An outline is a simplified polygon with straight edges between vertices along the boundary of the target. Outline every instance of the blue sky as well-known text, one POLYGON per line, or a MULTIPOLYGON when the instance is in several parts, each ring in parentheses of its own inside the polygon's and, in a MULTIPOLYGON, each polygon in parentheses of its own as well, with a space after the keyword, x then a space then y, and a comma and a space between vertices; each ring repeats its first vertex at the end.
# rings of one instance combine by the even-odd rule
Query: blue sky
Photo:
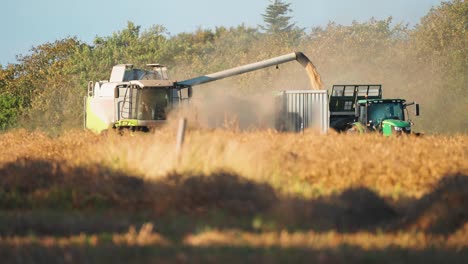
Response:
MULTIPOLYGON (((16 62, 15 56, 19 54, 28 54, 29 50, 34 46, 71 36, 76 36, 80 40, 90 43, 97 36, 107 36, 126 27, 127 21, 131 21, 140 26, 144 29, 156 24, 164 25, 172 35, 182 32, 190 32, 200 28, 213 28, 217 26, 235 26, 243 23, 249 26, 256 26, 263 23, 261 15, 270 2, 266 0, 238 0, 232 1, 210 0, 59 0, 2 0, 0 22, 2 26, 0 30, 2 37, 0 43, 0 64, 4 65, 16 62)), ((405 22, 413 26, 429 11, 431 7, 439 4, 442 0, 285 0, 291 4, 293 20, 301 27, 308 29, 312 27, 325 25, 330 21, 334 21, 340 24, 350 24, 353 20, 365 21, 373 17, 380 19, 392 16, 395 22, 405 22)))

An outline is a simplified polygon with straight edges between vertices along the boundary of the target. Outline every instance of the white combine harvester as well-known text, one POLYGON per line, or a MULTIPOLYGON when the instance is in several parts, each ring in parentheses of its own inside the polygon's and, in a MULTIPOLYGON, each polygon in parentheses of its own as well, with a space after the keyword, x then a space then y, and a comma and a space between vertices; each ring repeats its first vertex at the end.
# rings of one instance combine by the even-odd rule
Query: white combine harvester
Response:
POLYGON ((326 132, 328 128, 328 109, 327 92, 323 90, 316 90, 323 88, 320 79, 309 59, 302 52, 296 52, 270 59, 178 82, 169 79, 166 67, 158 64, 148 64, 149 70, 136 69, 130 64, 122 64, 114 66, 109 81, 89 82, 88 87, 88 93, 84 100, 84 127, 98 133, 111 128, 139 130, 146 131, 152 128, 157 127, 165 122, 168 112, 191 98, 193 86, 202 84, 280 64, 292 61, 297 61, 308 70, 309 76, 313 85, 314 90, 298 91, 289 91, 281 93, 282 102, 280 106, 279 126, 284 130, 298 131, 313 125, 319 127, 322 131, 326 132))

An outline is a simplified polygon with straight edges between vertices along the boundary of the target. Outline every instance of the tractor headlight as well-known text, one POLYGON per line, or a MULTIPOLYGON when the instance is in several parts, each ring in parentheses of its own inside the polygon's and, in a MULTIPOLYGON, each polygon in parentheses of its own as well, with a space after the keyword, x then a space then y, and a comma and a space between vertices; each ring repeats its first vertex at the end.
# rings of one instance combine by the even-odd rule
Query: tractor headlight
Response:
POLYGON ((400 132, 404 129, 401 127, 396 127, 395 125, 394 129, 395 131, 400 132))

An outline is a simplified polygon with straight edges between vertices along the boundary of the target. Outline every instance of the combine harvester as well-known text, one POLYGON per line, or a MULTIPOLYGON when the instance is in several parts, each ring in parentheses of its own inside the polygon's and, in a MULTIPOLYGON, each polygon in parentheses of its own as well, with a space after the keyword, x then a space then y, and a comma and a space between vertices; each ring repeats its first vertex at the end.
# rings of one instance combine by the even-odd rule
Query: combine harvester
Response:
MULTIPOLYGON (((169 79, 166 67, 158 64, 148 64, 150 70, 136 69, 130 64, 121 64, 113 67, 109 81, 89 82, 87 95, 84 99, 84 127, 98 133, 113 128, 146 131, 159 126, 165 123, 168 112, 188 102, 192 96, 192 87, 233 76, 297 60, 306 69, 313 90, 291 90, 280 92, 277 97, 276 126, 277 130, 298 132, 308 128, 313 127, 324 133, 328 131, 330 124, 330 117, 329 106, 331 111, 331 127, 340 131, 346 130, 366 132, 376 130, 373 125, 378 123, 372 119, 368 120, 366 112, 373 108, 368 105, 384 104, 380 96, 381 101, 361 101, 360 86, 355 86, 355 93, 360 96, 354 96, 351 108, 344 107, 345 111, 337 112, 343 102, 345 106, 349 106, 347 94, 340 96, 338 85, 333 88, 330 107, 328 103, 328 92, 324 90, 320 77, 311 61, 302 52, 296 52, 266 60, 178 82, 169 79), (362 112, 354 111, 354 105, 366 105, 366 108, 356 107, 362 112), (354 115, 358 121, 351 126, 350 122, 354 121, 354 115)), ((392 122, 387 119, 384 126, 388 124, 394 127, 402 127, 401 131, 407 131, 408 124, 404 123, 404 115, 398 116, 400 122, 392 122)), ((400 106, 405 107, 404 100, 399 100, 400 106)), ((347 85, 343 91, 348 91, 347 85)))

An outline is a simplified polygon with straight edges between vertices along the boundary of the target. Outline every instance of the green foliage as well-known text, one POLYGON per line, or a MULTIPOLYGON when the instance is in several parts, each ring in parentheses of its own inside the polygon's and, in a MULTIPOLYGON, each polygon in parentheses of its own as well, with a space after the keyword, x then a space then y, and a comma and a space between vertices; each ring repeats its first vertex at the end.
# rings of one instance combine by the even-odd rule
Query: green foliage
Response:
MULTIPOLYGON (((324 28, 313 28, 306 42, 307 46, 312 46, 315 48, 310 52, 314 54, 313 58, 318 58, 327 62, 333 69, 335 73, 333 78, 337 78, 335 82, 344 75, 357 79, 350 82, 362 82, 362 79, 367 79, 366 73, 380 68, 379 75, 385 74, 385 69, 395 67, 388 63, 394 61, 389 59, 396 54, 391 54, 402 47, 400 45, 405 45, 408 33, 408 29, 401 24, 392 25, 392 17, 384 20, 379 20, 371 19, 370 21, 362 23, 354 22, 349 26, 338 25, 334 23, 330 23, 324 28), (331 59, 336 61, 327 61, 331 59)), ((381 82, 382 76, 378 76, 377 82, 381 82)))
POLYGON ((271 4, 267 6, 264 14, 262 14, 265 25, 258 26, 269 35, 279 39, 286 40, 288 41, 283 41, 284 44, 291 44, 296 45, 300 38, 305 35, 304 30, 296 26, 295 23, 291 22, 292 17, 287 15, 292 11, 290 8, 291 3, 286 3, 280 0, 274 0, 271 4))
POLYGON ((433 93, 429 103, 437 107, 427 107, 432 122, 441 124, 442 129, 437 129, 436 132, 444 132, 448 130, 468 132, 468 120, 466 117, 466 105, 468 101, 468 94, 465 89, 468 81, 468 2, 461 0, 452 0, 454 1, 444 2, 438 7, 431 10, 426 16, 421 19, 421 23, 412 34, 412 47, 415 52, 415 59, 426 67, 426 76, 430 76, 427 88, 433 93))
MULTIPOLYGON (((403 24, 394 22, 391 17, 383 20, 372 19, 363 23, 355 22, 347 26, 329 22, 328 26, 312 28, 307 34, 291 22, 289 3, 275 0, 267 7, 263 17, 266 25, 255 28, 244 25, 228 28, 200 29, 171 36, 163 25, 156 25, 144 30, 130 21, 124 29, 109 36, 97 36, 92 44, 85 44, 75 38, 68 38, 34 47, 29 54, 18 56, 18 63, 0 67, 0 110, 1 129, 17 125, 32 128, 41 128, 57 133, 66 128, 81 126, 82 108, 82 97, 85 93, 88 81, 107 80, 113 64, 131 63, 138 67, 151 63, 161 63, 169 67, 172 79, 181 80, 265 59, 298 50, 305 52, 318 68, 327 87, 337 83, 381 83, 385 86, 384 97, 399 97, 418 101, 422 106, 422 117, 415 121, 420 131, 433 132, 467 131, 468 125, 465 117, 467 96, 465 89, 468 73, 468 37, 466 29, 468 22, 468 4, 461 0, 452 0, 432 9, 413 30, 403 24)), ((239 90, 246 94, 289 88, 301 88, 308 84, 301 67, 282 67, 281 72, 272 68, 240 76, 212 85, 214 89, 239 90)))
POLYGON ((458 93, 463 91, 467 82, 468 70, 468 9, 468 2, 460 0, 456 0, 451 2, 443 2, 439 8, 433 8, 426 16, 422 18, 421 23, 413 34, 414 46, 417 51, 417 59, 431 66, 431 74, 437 74, 443 77, 446 82, 450 84, 454 84, 450 89, 458 89, 458 93))
POLYGON ((11 127, 15 126, 18 114, 20 111, 22 103, 21 98, 22 97, 16 97, 12 95, 6 93, 4 94, 0 94, 0 110, 1 108, 0 117, 0 130, 4 130, 11 127))
MULTIPOLYGON (((468 2, 461 0, 455 0, 451 2, 443 2, 440 7, 432 9, 426 16, 422 18, 421 22, 414 34, 415 40, 419 43, 416 47, 421 55, 427 54, 431 51, 440 57, 442 66, 445 67, 452 65, 454 67, 466 69, 467 65, 466 54, 468 47, 468 33, 467 29, 468 21, 468 2)), ((426 56, 419 56, 428 62, 432 59, 426 56)))
POLYGON ((291 23, 291 16, 286 15, 293 10, 290 9, 290 3, 285 3, 280 0, 274 0, 271 4, 267 6, 265 13, 262 15, 266 26, 261 26, 266 32, 274 34, 278 33, 291 31, 295 25, 294 23, 291 23))
POLYGON ((83 44, 75 38, 68 38, 51 43, 46 43, 32 49, 30 55, 18 57, 20 63, 16 72, 17 78, 14 79, 18 88, 16 91, 19 96, 23 98, 25 108, 21 115, 19 122, 21 126, 33 129, 38 128, 43 128, 52 132, 56 132, 64 128, 63 124, 71 120, 77 119, 78 115, 68 115, 69 111, 73 106, 73 102, 77 101, 76 85, 71 80, 75 79, 71 71, 70 59, 83 44))

